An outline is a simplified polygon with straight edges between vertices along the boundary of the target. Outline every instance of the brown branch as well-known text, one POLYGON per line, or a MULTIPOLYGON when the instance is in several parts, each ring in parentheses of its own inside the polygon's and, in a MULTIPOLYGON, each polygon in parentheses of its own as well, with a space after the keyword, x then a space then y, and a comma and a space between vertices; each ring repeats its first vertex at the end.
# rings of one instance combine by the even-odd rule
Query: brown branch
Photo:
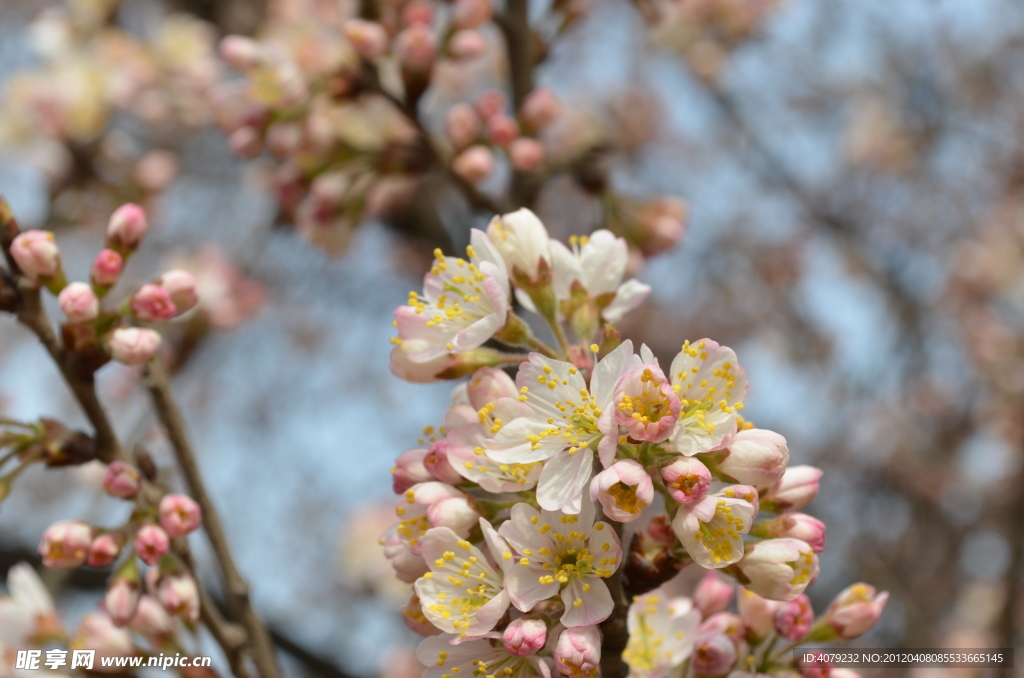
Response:
POLYGON ((221 520, 200 473, 195 454, 187 435, 183 417, 171 390, 164 367, 158 358, 148 362, 144 383, 152 398, 157 416, 166 431, 178 463, 184 475, 191 497, 202 507, 203 523, 225 582, 229 607, 248 632, 248 640, 254 661, 262 678, 276 678, 280 675, 269 634, 251 602, 248 585, 235 564, 221 520))
MULTIPOLYGON (((504 35, 509 68, 513 110, 518 112, 534 87, 533 71, 536 60, 532 32, 529 21, 529 0, 508 0, 505 13, 496 18, 496 22, 504 35)), ((513 171, 510 191, 510 201, 513 207, 530 207, 535 201, 543 182, 536 174, 513 171)))
POLYGON ((246 661, 247 632, 244 628, 226 619, 198 577, 191 551, 186 540, 180 539, 174 544, 174 550, 190 570, 196 585, 200 601, 200 618, 225 654, 232 672, 238 678, 252 678, 252 674, 246 661))
POLYGON ((35 334, 60 370, 61 374, 87 418, 93 426, 97 457, 105 463, 127 457, 97 396, 92 371, 87 369, 77 369, 59 341, 42 304, 41 291, 37 285, 22 274, 9 249, 19 232, 19 228, 8 204, 0 197, 0 245, 11 274, 10 279, 15 288, 11 290, 17 298, 17 320, 35 334))

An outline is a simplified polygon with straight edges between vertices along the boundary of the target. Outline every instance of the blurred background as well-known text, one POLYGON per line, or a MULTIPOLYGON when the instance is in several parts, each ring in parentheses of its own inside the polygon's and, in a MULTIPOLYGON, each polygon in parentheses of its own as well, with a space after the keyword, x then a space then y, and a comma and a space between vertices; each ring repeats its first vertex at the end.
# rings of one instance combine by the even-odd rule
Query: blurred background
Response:
MULTIPOLYGON (((881 623, 857 643, 869 647, 1024 647, 1024 6, 1012 0, 534 0, 510 0, 467 48, 446 37, 431 55, 410 37, 368 73, 342 35, 341 20, 359 13, 397 33, 416 2, 184 0, 4 0, 0 5, 0 187, 24 226, 57 230, 68 272, 84 277, 112 208, 128 200, 145 204, 154 227, 126 282, 143 282, 162 266, 190 267, 200 279, 203 309, 173 329, 174 387, 182 399, 206 475, 257 603, 295 676, 410 676, 415 639, 395 614, 407 595, 380 554, 376 539, 391 521, 390 465, 447 408, 449 384, 409 385, 388 372, 392 312, 420 282, 434 247, 458 248, 498 210, 529 204, 558 238, 608 227, 631 241, 635 274, 655 288, 647 304, 620 324, 621 331, 668 360, 683 339, 710 337, 735 349, 752 385, 745 415, 788 438, 793 463, 823 467, 822 491, 809 510, 830 526, 821 577, 808 592, 819 612, 847 584, 863 580, 892 595, 881 623), (230 33, 257 35, 265 52, 258 64, 237 53, 219 57, 216 41, 230 33), (536 118, 522 107, 539 86, 560 102, 536 118), (515 134, 492 120, 520 111, 515 134), (462 101, 473 116, 451 113, 462 101)), ((101 493, 102 467, 31 469, 0 507, 0 572, 33 555, 42 529, 59 519, 116 520, 124 508, 101 493)), ((22 419, 50 416, 86 426, 57 372, 35 341, 10 318, 0 318, 0 415, 22 419)), ((163 467, 173 468, 133 369, 111 364, 100 373, 99 384, 123 440, 148 444, 163 467)), ((103 593, 103 576, 45 574, 69 619, 92 609, 103 593)), ((915 676, 990 675, 922 669, 915 676)))

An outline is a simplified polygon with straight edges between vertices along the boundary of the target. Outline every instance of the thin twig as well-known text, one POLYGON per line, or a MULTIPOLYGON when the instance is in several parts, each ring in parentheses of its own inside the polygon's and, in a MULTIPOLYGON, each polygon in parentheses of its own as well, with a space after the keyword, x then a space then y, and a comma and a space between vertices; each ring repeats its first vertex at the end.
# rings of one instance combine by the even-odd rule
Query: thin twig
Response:
POLYGON ((191 496, 202 509, 204 527, 224 579, 229 606, 233 614, 247 630, 253 659, 262 678, 276 678, 280 675, 269 634, 251 602, 248 585, 235 564, 220 517, 203 481, 191 443, 188 438, 183 417, 171 390, 164 367, 158 358, 147 363, 144 383, 152 398, 157 417, 166 430, 179 466, 182 470, 191 496))

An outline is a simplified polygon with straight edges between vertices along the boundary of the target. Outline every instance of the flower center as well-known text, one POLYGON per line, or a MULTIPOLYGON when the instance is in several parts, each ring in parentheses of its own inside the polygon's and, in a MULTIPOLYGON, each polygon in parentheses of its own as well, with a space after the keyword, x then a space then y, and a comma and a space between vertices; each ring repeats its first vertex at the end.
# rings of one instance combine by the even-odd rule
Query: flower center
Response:
POLYGON ((636 493, 636 486, 628 485, 620 481, 608 489, 607 493, 614 499, 616 505, 619 509, 631 514, 639 513, 647 504, 640 500, 636 493))

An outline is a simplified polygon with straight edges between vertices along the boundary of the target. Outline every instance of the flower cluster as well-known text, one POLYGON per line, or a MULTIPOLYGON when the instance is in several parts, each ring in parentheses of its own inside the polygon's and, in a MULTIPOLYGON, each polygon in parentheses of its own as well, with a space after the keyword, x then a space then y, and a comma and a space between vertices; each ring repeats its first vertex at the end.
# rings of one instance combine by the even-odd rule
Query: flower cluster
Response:
MULTIPOLYGON (((181 649, 174 617, 190 628, 199 620, 199 589, 191 573, 183 539, 202 525, 202 508, 186 495, 170 493, 156 480, 157 470, 147 454, 139 452, 133 464, 117 448, 102 448, 99 434, 94 438, 46 418, 31 424, 0 418, 0 466, 14 465, 14 469, 0 476, 0 502, 7 496, 16 477, 34 464, 56 467, 100 461, 107 465, 101 486, 108 496, 130 503, 132 509, 123 524, 104 528, 79 520, 64 520, 51 525, 43 534, 37 551, 45 568, 62 569, 86 567, 112 570, 101 611, 88 615, 74 638, 65 633, 29 569, 12 571, 9 599, 0 599, 0 633, 8 630, 16 636, 0 636, 1 644, 16 650, 56 642, 73 648, 83 647, 122 656, 139 652, 131 630, 148 640, 153 648, 181 649)), ((89 377, 110 359, 137 366, 153 358, 161 344, 160 334, 147 325, 168 321, 188 312, 198 304, 195 278, 184 270, 171 270, 123 295, 118 303, 106 303, 132 256, 140 248, 148 229, 146 216, 138 205, 125 204, 110 217, 103 248, 92 262, 87 282, 69 282, 53 233, 29 229, 20 233, 6 203, 0 200, 0 227, 9 243, 10 271, 0 271, 0 280, 15 286, 20 319, 44 337, 50 336, 62 368, 89 377), (54 336, 39 300, 44 289, 54 295, 65 318, 58 338, 54 336)))
POLYGON ((127 262, 143 241, 148 228, 146 215, 138 205, 126 204, 113 213, 107 228, 105 246, 94 259, 89 274, 89 282, 68 282, 63 267, 60 252, 52 233, 38 230, 23 231, 14 238, 10 252, 22 275, 30 282, 45 288, 57 296, 60 307, 67 320, 62 327, 67 350, 89 355, 100 365, 110 358, 129 365, 143 364, 155 355, 160 345, 160 333, 144 325, 171 320, 189 311, 199 302, 194 275, 182 270, 172 270, 137 288, 115 305, 105 304, 106 299, 119 280, 127 262))
MULTIPOLYGON (((635 597, 629 609, 628 624, 631 638, 624 654, 632 678, 664 678, 675 673, 686 663, 692 666, 694 675, 739 678, 750 676, 790 676, 791 658, 786 648, 797 644, 856 638, 873 626, 880 616, 888 596, 865 584, 857 584, 840 593, 824 613, 816 618, 808 597, 802 593, 788 602, 767 599, 745 587, 732 585, 713 571, 707 574, 694 589, 692 597, 672 596, 662 588, 635 597), (735 596, 735 611, 731 612, 735 596)), ((812 666, 798 666, 799 675, 816 677, 857 678, 857 673, 846 669, 816 664, 812 666)))
POLYGON ((649 22, 655 25, 654 38, 657 42, 681 52, 697 76, 708 81, 716 81, 727 64, 733 52, 762 33, 767 22, 777 10, 780 4, 777 0, 682 0, 677 2, 655 2, 645 6, 644 13, 649 22))
MULTIPOLYGON (((646 298, 648 286, 626 278, 627 243, 604 230, 570 241, 569 247, 550 239, 542 221, 526 209, 494 218, 485 232, 474 230, 464 259, 438 253, 423 287, 396 311, 392 372, 413 382, 470 377, 455 387, 442 427, 425 429, 419 447, 402 453, 392 471, 398 521, 381 539, 400 579, 415 587, 403 616, 410 629, 431 637, 419 647, 428 674, 446 678, 458 672, 595 676, 601 661, 601 623, 628 610, 615 602, 628 590, 639 597, 628 616, 633 638, 625 656, 635 675, 662 675, 689 659, 698 675, 723 675, 733 668, 750 669, 741 659, 766 636, 746 634, 746 619, 723 613, 733 590, 716 573, 688 600, 670 604, 659 594, 645 595, 690 562, 737 580, 750 600, 758 599, 787 639, 858 636, 875 622, 886 599, 865 586, 853 587, 816 623, 804 592, 818 575, 818 555, 825 547, 825 524, 799 511, 817 495, 821 471, 809 466, 789 466, 788 445, 780 434, 757 428, 741 414, 749 384, 733 350, 706 339, 685 342, 665 367, 650 349, 620 338, 614 324, 646 298), (514 302, 543 319, 556 345, 547 345, 514 309, 514 302)), ((787 658, 765 657, 773 667, 787 658)))
POLYGON ((18 149, 46 176, 56 206, 91 205, 82 201, 79 191, 86 185, 109 193, 116 202, 161 192, 175 179, 179 165, 176 134, 198 131, 210 119, 204 91, 220 77, 211 27, 185 14, 168 15, 143 39, 116 26, 114 19, 121 3, 117 0, 94 2, 73 2, 46 10, 30 27, 30 39, 42 65, 13 74, 0 95, 0 149, 18 149))

